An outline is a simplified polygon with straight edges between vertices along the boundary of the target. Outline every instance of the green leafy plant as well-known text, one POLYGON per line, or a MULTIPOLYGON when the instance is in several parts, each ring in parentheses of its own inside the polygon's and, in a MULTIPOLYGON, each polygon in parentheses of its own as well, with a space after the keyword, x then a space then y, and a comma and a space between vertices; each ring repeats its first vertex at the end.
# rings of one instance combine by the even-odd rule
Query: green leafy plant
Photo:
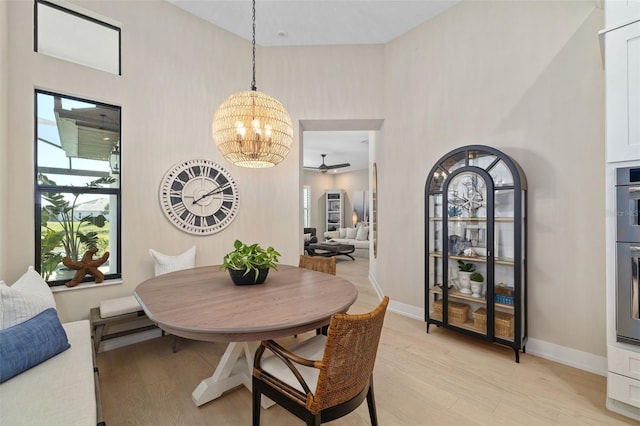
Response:
POLYGON ((44 280, 48 281, 55 270, 62 261, 63 255, 60 253, 55 251, 62 243, 62 234, 46 228, 41 230, 41 269, 44 280))
POLYGON ((457 261, 459 270, 463 272, 471 272, 475 271, 475 267, 473 264, 469 263, 465 263, 464 261, 460 260, 457 261))
POLYGON ((223 259, 220 269, 245 270, 243 276, 254 270, 256 280, 260 270, 265 268, 277 270, 277 264, 280 254, 273 247, 263 248, 257 243, 248 246, 239 240, 234 241, 234 250, 226 254, 223 259))
POLYGON ((473 281, 481 283, 484 282, 484 277, 478 272, 473 272, 470 276, 470 280, 473 281))
MULTIPOLYGON (((91 225, 101 228, 105 226, 106 220, 105 215, 88 215, 76 219, 76 207, 79 193, 72 193, 73 197, 71 201, 65 199, 61 192, 42 192, 42 198, 47 204, 42 206, 41 221, 41 248, 42 270, 43 275, 47 280, 63 258, 62 254, 55 250, 62 245, 65 255, 75 261, 81 258, 82 252, 98 246, 99 237, 97 232, 86 229, 91 225), (60 227, 52 228, 49 223, 57 223, 60 227)), ((109 176, 105 176, 88 183, 87 186, 94 188, 115 182, 116 178, 109 176)), ((41 185, 56 186, 56 182, 39 173, 38 180, 41 185)))

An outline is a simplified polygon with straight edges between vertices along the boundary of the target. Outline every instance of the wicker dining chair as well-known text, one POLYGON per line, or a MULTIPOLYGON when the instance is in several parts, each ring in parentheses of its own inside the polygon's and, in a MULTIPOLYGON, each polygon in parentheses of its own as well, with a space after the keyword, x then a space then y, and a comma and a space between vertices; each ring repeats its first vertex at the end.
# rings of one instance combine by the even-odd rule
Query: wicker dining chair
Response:
POLYGON ((260 426, 260 396, 264 395, 310 425, 317 425, 337 419, 355 410, 366 397, 372 426, 377 426, 377 418, 373 387, 373 370, 384 317, 389 300, 386 296, 377 308, 370 313, 360 314, 336 314, 332 317, 327 335, 318 335, 296 345, 287 350, 272 340, 262 341, 255 354, 252 384, 253 406, 253 426, 260 426), (274 354, 262 357, 267 349, 274 354))
POLYGON ((299 263, 298 267, 308 269, 328 273, 336 276, 336 259, 334 256, 330 257, 312 256, 304 255, 300 255, 299 263))
MULTIPOLYGON (((312 270, 331 274, 336 276, 336 258, 332 256, 333 257, 322 257, 316 256, 300 255, 299 262, 299 268, 303 268, 312 270)), ((327 326, 317 329, 317 334, 326 334, 327 326)))

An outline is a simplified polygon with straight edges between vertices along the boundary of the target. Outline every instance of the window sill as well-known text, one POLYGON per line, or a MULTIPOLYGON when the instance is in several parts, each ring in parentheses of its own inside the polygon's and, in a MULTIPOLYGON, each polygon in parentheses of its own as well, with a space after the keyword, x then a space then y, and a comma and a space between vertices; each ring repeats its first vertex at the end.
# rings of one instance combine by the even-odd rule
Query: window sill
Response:
POLYGON ((54 293, 86 289, 114 285, 122 284, 123 283, 122 279, 112 279, 110 280, 106 280, 101 283, 95 283, 95 281, 85 282, 81 283, 74 287, 67 287, 63 285, 59 286, 51 287, 51 291, 54 293))

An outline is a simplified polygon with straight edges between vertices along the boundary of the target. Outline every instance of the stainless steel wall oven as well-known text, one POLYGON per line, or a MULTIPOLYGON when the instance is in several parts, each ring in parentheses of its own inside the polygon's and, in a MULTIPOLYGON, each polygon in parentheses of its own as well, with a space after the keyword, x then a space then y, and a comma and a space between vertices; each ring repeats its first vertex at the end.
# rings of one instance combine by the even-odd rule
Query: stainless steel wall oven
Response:
POLYGON ((640 167, 617 168, 616 175, 616 212, 617 216, 616 273, 616 329, 617 341, 640 345, 640 293, 639 284, 640 250, 640 167))

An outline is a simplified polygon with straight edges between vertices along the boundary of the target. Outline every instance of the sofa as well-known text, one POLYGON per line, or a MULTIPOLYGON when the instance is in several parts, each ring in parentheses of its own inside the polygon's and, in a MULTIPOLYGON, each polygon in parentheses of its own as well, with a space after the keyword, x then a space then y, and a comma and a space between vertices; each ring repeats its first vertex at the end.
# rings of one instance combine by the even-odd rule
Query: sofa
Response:
POLYGON ((353 254, 356 257, 369 259, 370 248, 369 231, 369 226, 359 225, 355 228, 340 228, 335 231, 327 231, 323 233, 326 241, 352 245, 354 246, 355 250, 353 254))
POLYGON ((0 425, 102 425, 97 375, 94 365, 94 357, 89 320, 81 320, 60 324, 51 290, 32 267, 17 282, 9 287, 0 279, 0 300, 3 310, 0 320, 0 382, 0 425))
POLYGON ((304 246, 304 253, 309 254, 310 254, 308 249, 309 245, 309 244, 318 242, 317 234, 316 228, 303 228, 304 246))

